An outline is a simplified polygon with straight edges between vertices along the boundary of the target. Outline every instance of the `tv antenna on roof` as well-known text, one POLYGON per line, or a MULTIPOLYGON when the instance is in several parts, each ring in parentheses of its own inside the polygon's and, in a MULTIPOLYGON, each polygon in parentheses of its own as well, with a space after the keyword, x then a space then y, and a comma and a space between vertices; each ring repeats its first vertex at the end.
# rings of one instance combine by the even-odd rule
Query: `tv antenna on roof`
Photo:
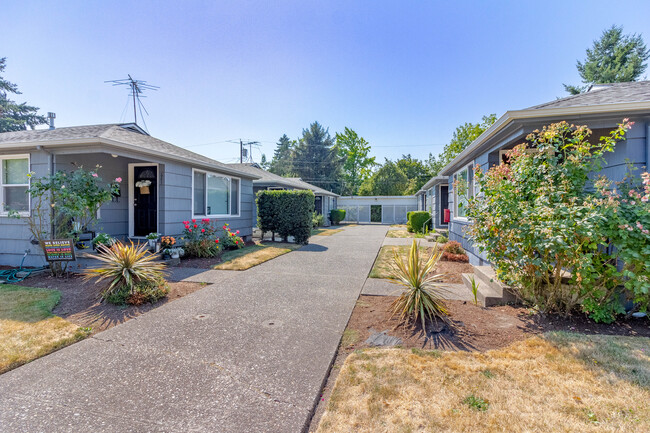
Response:
POLYGON ((158 90, 160 87, 148 84, 146 81, 133 79, 129 73, 127 79, 113 80, 104 81, 106 83, 112 83, 113 86, 130 86, 130 95, 133 99, 133 106, 134 122, 137 126, 137 112, 139 107, 141 117, 146 127, 146 122, 144 122, 144 117, 142 113, 142 109, 148 116, 149 114, 139 98, 147 97, 142 94, 145 90, 158 90))

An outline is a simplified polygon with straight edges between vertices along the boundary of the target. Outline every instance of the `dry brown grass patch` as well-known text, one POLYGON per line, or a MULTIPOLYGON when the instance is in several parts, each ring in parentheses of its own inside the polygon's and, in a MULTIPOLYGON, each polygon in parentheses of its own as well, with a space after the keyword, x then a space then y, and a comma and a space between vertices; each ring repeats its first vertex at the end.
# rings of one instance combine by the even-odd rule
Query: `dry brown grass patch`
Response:
POLYGON ((241 249, 229 251, 225 252, 222 257, 223 262, 213 267, 213 269, 226 270, 245 270, 282 255, 297 249, 301 247, 301 245, 286 243, 263 242, 255 245, 247 246, 241 249))
POLYGON ((4 372, 84 338, 88 334, 76 325, 50 313, 60 298, 60 293, 55 290, 42 289, 9 285, 0 285, 0 374, 4 372))
POLYGON ((391 238, 424 238, 425 235, 420 233, 411 233, 409 232, 405 229, 389 229, 387 232, 386 237, 391 238))
POLYGON ((408 431, 473 432, 516 431, 539 432, 629 432, 650 431, 650 388, 639 384, 648 382, 650 361, 650 339, 642 337, 579 336, 556 333, 545 338, 535 337, 514 344, 504 349, 482 353, 450 352, 421 353, 402 349, 373 349, 354 353, 345 361, 317 432, 395 432, 408 431), (622 349, 625 353, 622 367, 616 361, 622 349), (475 401, 485 402, 488 409, 478 409, 475 401))
MULTIPOLYGON (((397 251, 400 256, 404 259, 406 259, 410 246, 402 245, 398 246, 382 246, 369 275, 370 278, 390 278, 394 271, 393 263, 394 259, 393 252, 397 251)), ((425 247, 420 247, 420 259, 426 261, 431 253, 431 250, 425 247)))
POLYGON ((330 236, 332 235, 344 231, 341 229, 335 229, 319 228, 317 229, 313 229, 312 232, 312 236, 330 236))

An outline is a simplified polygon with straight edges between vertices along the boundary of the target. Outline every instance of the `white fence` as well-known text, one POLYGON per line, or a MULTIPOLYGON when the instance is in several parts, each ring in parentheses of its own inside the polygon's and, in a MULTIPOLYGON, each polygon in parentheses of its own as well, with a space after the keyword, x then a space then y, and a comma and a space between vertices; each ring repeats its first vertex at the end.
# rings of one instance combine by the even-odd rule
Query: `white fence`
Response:
POLYGON ((417 210, 417 198, 414 196, 353 196, 338 198, 337 207, 346 211, 344 222, 365 223, 400 224, 405 224, 407 221, 407 212, 417 210))

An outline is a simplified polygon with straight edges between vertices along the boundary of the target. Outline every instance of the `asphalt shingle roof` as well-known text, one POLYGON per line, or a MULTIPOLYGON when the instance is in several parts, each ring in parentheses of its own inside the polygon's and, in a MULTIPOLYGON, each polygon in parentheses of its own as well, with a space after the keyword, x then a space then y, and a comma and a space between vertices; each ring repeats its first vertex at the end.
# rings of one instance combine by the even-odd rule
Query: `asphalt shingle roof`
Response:
POLYGON ((338 196, 338 195, 319 187, 303 181, 299 178, 293 178, 283 177, 254 166, 250 164, 244 164, 234 163, 229 165, 240 171, 243 171, 255 176, 260 177, 254 183, 266 185, 277 185, 290 188, 305 189, 312 190, 314 193, 322 195, 338 196))
POLYGON ((228 171, 240 171, 235 168, 223 163, 148 135, 137 132, 119 124, 105 124, 103 125, 93 125, 57 128, 52 130, 44 129, 0 133, 0 149, 6 144, 35 143, 42 143, 71 140, 110 140, 144 150, 199 163, 210 166, 222 168, 228 171))
POLYGON ((641 81, 637 82, 614 83, 607 85, 607 87, 598 88, 588 92, 559 99, 527 108, 532 110, 538 109, 598 105, 607 104, 650 101, 650 81, 641 81))

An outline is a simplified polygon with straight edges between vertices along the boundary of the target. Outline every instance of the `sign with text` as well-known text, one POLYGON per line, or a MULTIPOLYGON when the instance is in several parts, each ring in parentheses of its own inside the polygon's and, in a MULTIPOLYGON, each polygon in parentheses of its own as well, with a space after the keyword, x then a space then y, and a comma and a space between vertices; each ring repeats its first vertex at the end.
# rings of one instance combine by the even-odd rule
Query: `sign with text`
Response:
POLYGON ((61 239, 59 240, 43 240, 43 247, 45 254, 45 258, 48 262, 55 261, 74 261, 75 259, 74 244, 72 239, 61 239))

